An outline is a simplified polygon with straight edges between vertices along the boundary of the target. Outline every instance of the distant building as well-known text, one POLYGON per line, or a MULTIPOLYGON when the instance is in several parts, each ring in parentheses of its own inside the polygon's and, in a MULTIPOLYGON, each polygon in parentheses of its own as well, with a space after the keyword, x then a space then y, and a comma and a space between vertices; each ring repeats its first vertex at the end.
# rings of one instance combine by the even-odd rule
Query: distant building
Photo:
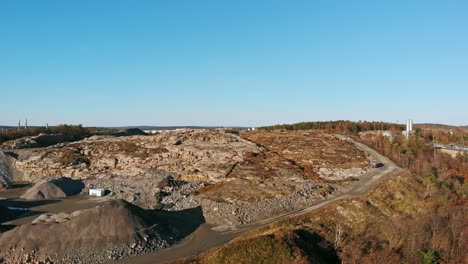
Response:
POLYGON ((435 149, 443 153, 449 154, 450 155, 454 158, 458 155, 463 155, 466 153, 468 153, 468 147, 464 146, 453 145, 448 145, 434 144, 434 149, 435 149))

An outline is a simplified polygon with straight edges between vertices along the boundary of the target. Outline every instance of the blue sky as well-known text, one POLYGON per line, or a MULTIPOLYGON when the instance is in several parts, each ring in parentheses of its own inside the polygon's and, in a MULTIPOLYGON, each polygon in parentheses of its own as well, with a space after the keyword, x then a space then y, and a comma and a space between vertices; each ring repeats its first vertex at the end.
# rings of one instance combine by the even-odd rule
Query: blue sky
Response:
POLYGON ((103 1, 48 1, 0 0, 0 124, 13 125, 20 119, 28 118, 32 125, 68 123, 93 126, 150 125, 229 125, 253 126, 304 121, 341 119, 399 121, 412 118, 417 122, 427 122, 468 125, 468 1, 259 1, 187 1, 103 1))

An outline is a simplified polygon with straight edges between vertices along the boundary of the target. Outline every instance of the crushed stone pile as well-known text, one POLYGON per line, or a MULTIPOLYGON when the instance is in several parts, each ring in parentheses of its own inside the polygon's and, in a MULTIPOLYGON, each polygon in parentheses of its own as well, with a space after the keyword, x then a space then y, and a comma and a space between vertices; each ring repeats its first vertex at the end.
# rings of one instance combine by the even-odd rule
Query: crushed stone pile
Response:
POLYGON ((128 129, 124 129, 112 135, 119 137, 124 136, 146 135, 147 134, 143 131, 137 128, 130 128, 128 129))
POLYGON ((61 198, 77 194, 81 192, 84 187, 84 183, 82 181, 69 178, 65 177, 60 177, 62 178, 47 180, 49 179, 44 179, 36 182, 34 186, 28 189, 21 197, 22 198, 30 200, 45 199, 50 199, 61 198))
POLYGON ((114 200, 91 209, 76 211, 70 214, 65 213, 40 215, 32 223, 19 226, 0 235, 0 259, 4 258, 5 263, 14 263, 28 254, 30 260, 38 261, 50 260, 54 263, 95 263, 101 263, 110 259, 116 259, 166 247, 171 243, 171 239, 174 235, 164 223, 165 221, 147 211, 122 200, 114 200))

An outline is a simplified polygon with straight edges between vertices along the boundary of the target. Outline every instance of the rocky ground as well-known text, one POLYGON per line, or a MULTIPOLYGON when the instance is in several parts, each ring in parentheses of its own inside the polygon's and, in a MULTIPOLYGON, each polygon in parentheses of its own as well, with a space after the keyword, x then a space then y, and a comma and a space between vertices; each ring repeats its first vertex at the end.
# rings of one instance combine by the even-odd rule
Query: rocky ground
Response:
POLYGON ((122 177, 126 178, 152 175, 154 169, 165 171, 175 174, 179 178, 194 180, 215 181, 221 181, 230 169, 238 162, 242 161, 245 154, 249 152, 262 152, 261 148, 252 143, 242 139, 237 135, 220 131, 196 130, 187 130, 148 136, 112 137, 96 137, 72 143, 56 145, 48 148, 31 150, 19 150, 19 159, 15 164, 16 168, 24 173, 23 180, 30 180, 40 176, 69 176, 77 178, 109 178, 122 177))
POLYGON ((87 192, 91 188, 104 188, 109 191, 108 199, 123 199, 145 208, 172 210, 185 209, 195 205, 203 205, 209 219, 218 220, 219 208, 234 208, 235 216, 229 218, 228 222, 243 223, 274 215, 279 209, 290 210, 292 204, 303 205, 304 200, 321 199, 332 194, 344 180, 358 177, 369 169, 369 161, 364 153, 347 141, 339 140, 333 136, 314 131, 258 131, 248 132, 238 135, 235 131, 225 130, 199 130, 174 131, 148 136, 135 136, 119 137, 97 136, 76 142, 37 149, 19 150, 15 152, 17 159, 14 163, 14 168, 22 173, 18 180, 33 181, 40 177, 55 177, 66 176, 83 180, 86 186, 83 192, 87 192), (272 204, 265 210, 273 213, 260 214, 256 217, 253 209, 241 209, 258 207, 259 203, 272 204), (294 194, 323 189, 327 190, 305 198, 294 194))
POLYGON ((360 151, 351 143, 345 140, 340 140, 334 135, 315 130, 303 131, 283 131, 276 130, 272 131, 252 131, 242 134, 243 137, 267 148, 293 161, 304 169, 304 174, 314 179, 318 177, 327 180, 336 181, 363 174, 369 169, 369 160, 364 152, 360 151))
MULTIPOLYGON (((251 223, 283 213, 301 208, 318 200, 335 195, 346 186, 347 180, 356 178, 369 169, 369 161, 364 153, 350 143, 320 132, 262 131, 239 134, 230 130, 208 130, 199 129, 166 132, 161 134, 112 137, 106 136, 97 136, 71 143, 62 143, 45 148, 13 150, 1 160, 9 160, 3 171, 8 171, 17 180, 33 182, 42 177, 55 178, 65 176, 80 180, 85 184, 82 193, 87 193, 90 188, 105 188, 108 192, 104 199, 111 201, 121 199, 151 211, 172 214, 199 210, 205 222, 222 225, 227 224, 233 225, 251 223)), ((160 238, 155 242, 142 241, 140 237, 123 243, 119 241, 110 248, 99 246, 103 250, 82 251, 83 246, 69 245, 78 250, 66 252, 53 260, 71 264, 86 254, 91 254, 96 262, 137 254, 167 246, 182 236, 173 235, 160 238)), ((58 225, 70 225, 76 217, 71 214, 52 214, 42 216, 29 225, 20 226, 0 236, 0 246, 7 233, 30 232, 37 229, 37 224, 58 225)), ((34 248, 23 254, 13 254, 10 248, 7 259, 28 258, 34 259, 37 255, 34 248)), ((49 248, 55 247, 43 244, 36 252, 49 248)), ((155 232, 154 237, 162 234, 155 232)))

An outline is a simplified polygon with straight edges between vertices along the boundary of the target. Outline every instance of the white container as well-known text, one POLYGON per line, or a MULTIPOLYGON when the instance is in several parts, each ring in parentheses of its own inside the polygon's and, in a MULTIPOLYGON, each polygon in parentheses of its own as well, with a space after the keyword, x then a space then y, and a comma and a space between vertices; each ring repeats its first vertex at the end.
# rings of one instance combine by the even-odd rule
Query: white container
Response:
POLYGON ((105 194, 105 190, 103 189, 90 189, 89 191, 89 195, 92 196, 104 196, 105 194))

